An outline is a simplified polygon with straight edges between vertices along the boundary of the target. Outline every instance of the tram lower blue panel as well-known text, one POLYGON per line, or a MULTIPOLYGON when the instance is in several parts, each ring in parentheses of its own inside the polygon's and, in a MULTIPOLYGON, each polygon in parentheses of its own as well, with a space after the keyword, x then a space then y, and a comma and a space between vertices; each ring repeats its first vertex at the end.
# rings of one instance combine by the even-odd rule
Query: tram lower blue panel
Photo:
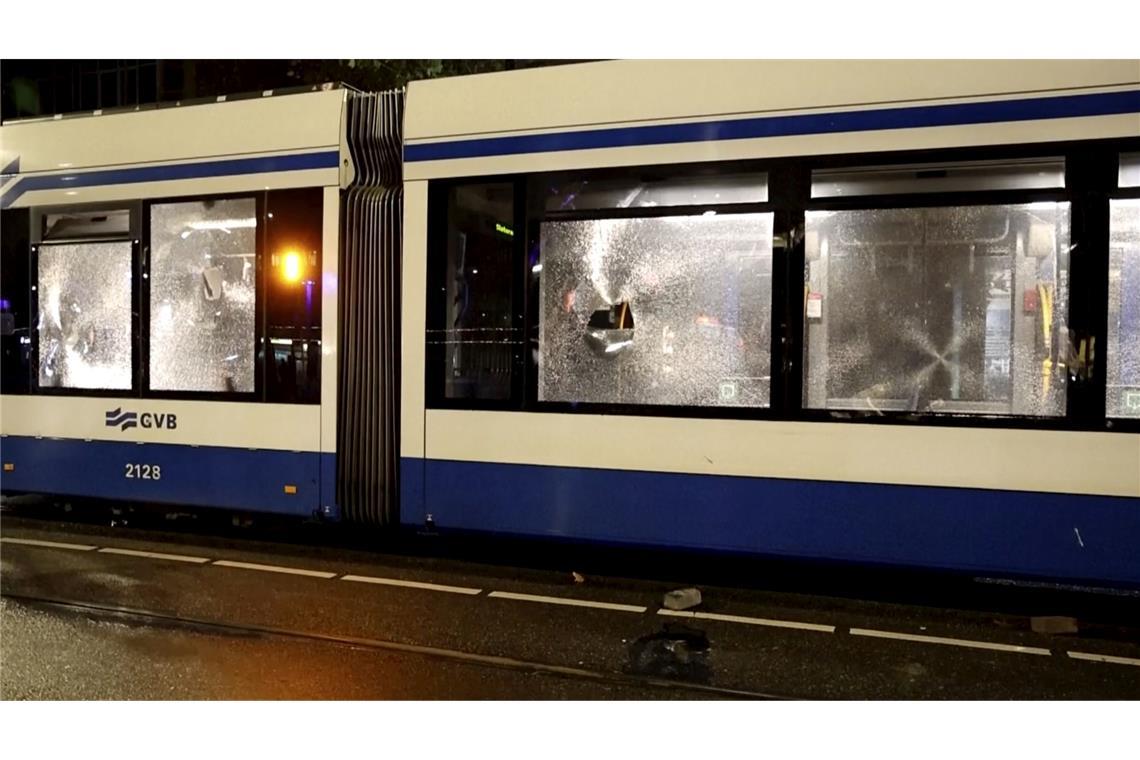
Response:
POLYGON ((401 523, 411 525, 422 526, 426 521, 428 514, 424 500, 425 459, 420 458, 402 457, 400 461, 400 509, 401 523))
POLYGON ((321 457, 332 458, 331 454, 223 447, 6 436, 0 440, 0 458, 14 469, 0 474, 0 488, 7 492, 24 492, 225 508, 303 516, 311 516, 321 508, 321 457), (285 485, 297 486, 294 494, 285 493, 285 485))
MULTIPOLYGON (((867 484, 415 459, 404 461, 405 473, 424 461, 424 509, 441 528, 619 543, 947 569, 963 571, 1140 585, 1140 499, 956 488, 867 484)), ((404 522, 415 522, 417 509, 404 513, 404 522)))
POLYGON ((320 498, 321 514, 323 518, 333 521, 340 521, 341 515, 336 493, 337 489, 337 463, 335 453, 322 453, 320 461, 321 465, 320 476, 320 498))

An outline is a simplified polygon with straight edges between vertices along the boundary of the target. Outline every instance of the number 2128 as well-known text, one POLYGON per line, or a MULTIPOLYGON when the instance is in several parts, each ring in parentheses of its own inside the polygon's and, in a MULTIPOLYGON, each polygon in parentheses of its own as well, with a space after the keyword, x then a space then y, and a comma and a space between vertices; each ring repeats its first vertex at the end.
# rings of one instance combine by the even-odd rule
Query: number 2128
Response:
POLYGON ((125 464, 125 477, 129 479, 140 479, 157 480, 161 479, 161 469, 159 465, 141 464, 125 464))

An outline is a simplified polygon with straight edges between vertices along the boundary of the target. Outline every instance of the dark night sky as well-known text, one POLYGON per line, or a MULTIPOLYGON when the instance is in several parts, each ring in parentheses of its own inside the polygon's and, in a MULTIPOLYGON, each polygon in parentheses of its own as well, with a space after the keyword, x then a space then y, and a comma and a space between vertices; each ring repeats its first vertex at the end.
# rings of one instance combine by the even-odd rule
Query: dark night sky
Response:
POLYGON ((2 74, 2 116, 4 120, 78 111, 138 106, 156 103, 341 81, 363 90, 380 90, 403 86, 410 80, 494 71, 569 62, 549 60, 394 60, 107 60, 4 60, 2 74))

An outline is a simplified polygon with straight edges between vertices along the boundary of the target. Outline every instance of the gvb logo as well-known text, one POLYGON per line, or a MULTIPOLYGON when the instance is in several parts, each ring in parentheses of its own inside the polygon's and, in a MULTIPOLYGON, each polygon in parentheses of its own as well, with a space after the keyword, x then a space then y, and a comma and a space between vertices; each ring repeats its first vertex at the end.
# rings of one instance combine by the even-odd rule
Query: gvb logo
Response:
POLYGON ((140 413, 124 411, 121 407, 105 413, 105 424, 109 427, 118 427, 123 431, 136 427, 141 427, 145 429, 168 429, 172 430, 177 428, 177 418, 175 414, 163 414, 147 412, 140 413))
POLYGON ((123 412, 121 407, 105 413, 106 419, 106 426, 111 427, 119 426, 124 431, 130 428, 137 427, 138 423, 137 419, 138 415, 134 412, 123 412))

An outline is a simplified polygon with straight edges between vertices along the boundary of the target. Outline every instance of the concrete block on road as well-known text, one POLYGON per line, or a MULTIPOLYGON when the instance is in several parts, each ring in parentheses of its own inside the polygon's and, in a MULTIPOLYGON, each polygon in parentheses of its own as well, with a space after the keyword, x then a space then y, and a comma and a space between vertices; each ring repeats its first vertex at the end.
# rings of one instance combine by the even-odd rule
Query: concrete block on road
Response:
POLYGON ((1036 616, 1031 618, 1031 628, 1035 633, 1056 634, 1074 634, 1078 632, 1078 626, 1076 618, 1061 616, 1036 616))
POLYGON ((685 610, 700 605, 702 601, 702 596, 700 590, 696 588, 684 588, 667 592, 664 596, 664 605, 667 609, 674 610, 685 610))

